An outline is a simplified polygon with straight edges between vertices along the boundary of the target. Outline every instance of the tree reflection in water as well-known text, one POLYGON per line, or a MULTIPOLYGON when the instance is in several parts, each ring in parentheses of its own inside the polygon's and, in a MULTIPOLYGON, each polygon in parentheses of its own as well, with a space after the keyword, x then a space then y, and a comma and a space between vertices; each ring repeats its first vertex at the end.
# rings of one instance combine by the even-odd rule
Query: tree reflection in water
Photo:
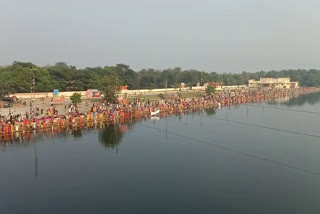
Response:
POLYGON ((75 129, 72 131, 72 135, 75 137, 82 137, 82 130, 80 127, 79 129, 75 129))
POLYGON ((107 124, 99 133, 99 139, 102 144, 108 149, 118 149, 118 147, 123 137, 124 132, 128 131, 127 130, 127 125, 125 124, 107 124))
POLYGON ((215 115, 216 113, 215 109, 213 108, 208 108, 206 111, 207 115, 215 115))

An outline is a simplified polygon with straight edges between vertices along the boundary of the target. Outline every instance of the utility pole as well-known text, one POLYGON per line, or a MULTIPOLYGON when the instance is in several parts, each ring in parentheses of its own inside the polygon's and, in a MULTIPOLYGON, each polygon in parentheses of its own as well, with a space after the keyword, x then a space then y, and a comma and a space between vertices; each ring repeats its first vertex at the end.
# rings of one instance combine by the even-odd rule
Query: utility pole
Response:
POLYGON ((33 74, 33 88, 32 86, 33 90, 33 99, 35 95, 35 84, 34 71, 33 74))
POLYGON ((31 83, 31 98, 33 99, 34 98, 35 88, 35 84, 34 71, 32 67, 31 69, 32 73, 30 77, 31 83))
POLYGON ((139 90, 138 97, 140 97, 140 73, 138 73, 139 85, 139 90))
POLYGON ((33 91, 32 87, 33 83, 32 76, 30 76, 30 80, 31 84, 30 94, 32 95, 32 91, 33 91))
POLYGON ((116 80, 116 85, 117 91, 116 92, 118 96, 119 92, 121 92, 121 88, 118 84, 118 74, 119 73, 115 72, 115 78, 116 76, 115 82, 116 80))
POLYGON ((165 83, 166 93, 166 101, 167 99, 167 72, 169 71, 166 71, 166 79, 165 83))
POLYGON ((139 85, 139 95, 140 93, 140 73, 138 73, 139 85))
POLYGON ((201 85, 202 87, 203 79, 203 72, 201 72, 200 87, 201 85))
POLYGON ((115 73, 116 77, 116 84, 118 87, 118 73, 117 72, 115 73))

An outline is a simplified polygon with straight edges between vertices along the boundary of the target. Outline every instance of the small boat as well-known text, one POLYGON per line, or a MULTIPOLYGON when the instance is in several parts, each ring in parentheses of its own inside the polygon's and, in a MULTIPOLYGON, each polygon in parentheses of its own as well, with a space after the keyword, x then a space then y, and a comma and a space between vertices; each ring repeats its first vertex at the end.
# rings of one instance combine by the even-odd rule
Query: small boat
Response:
POLYGON ((160 110, 159 109, 153 112, 151 110, 150 114, 151 116, 156 115, 160 113, 160 110))
POLYGON ((155 120, 159 121, 160 119, 160 117, 153 116, 149 117, 152 119, 150 120, 155 120))

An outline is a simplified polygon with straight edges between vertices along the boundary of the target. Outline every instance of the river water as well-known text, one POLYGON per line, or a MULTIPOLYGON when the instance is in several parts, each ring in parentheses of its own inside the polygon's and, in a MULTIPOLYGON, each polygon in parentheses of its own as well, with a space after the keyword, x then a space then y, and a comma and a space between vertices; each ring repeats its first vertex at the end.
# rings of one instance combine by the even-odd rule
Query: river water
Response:
POLYGON ((243 105, 220 109, 172 116, 165 118, 132 122, 118 126, 112 125, 101 129, 97 128, 72 131, 68 130, 60 132, 53 137, 51 133, 36 133, 27 141, 22 138, 0 146, 0 214, 23 213, 113 213, 227 213, 320 213, 320 127, 320 94, 313 94, 281 102, 243 105))

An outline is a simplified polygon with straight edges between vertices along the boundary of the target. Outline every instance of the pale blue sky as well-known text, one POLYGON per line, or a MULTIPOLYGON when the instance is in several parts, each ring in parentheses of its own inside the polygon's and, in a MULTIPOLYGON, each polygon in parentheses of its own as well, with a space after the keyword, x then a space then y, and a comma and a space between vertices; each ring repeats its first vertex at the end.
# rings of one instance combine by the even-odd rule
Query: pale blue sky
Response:
POLYGON ((171 67, 193 68, 210 72, 229 72, 236 73, 244 71, 252 72, 262 70, 298 68, 320 68, 320 1, 312 0, 192 0, 89 0, 0 0, 0 65, 10 65, 14 60, 21 61, 30 61, 39 65, 53 64, 58 61, 64 61, 71 65, 79 67, 112 65, 120 63, 128 64, 134 69, 150 68, 163 69, 171 67))

